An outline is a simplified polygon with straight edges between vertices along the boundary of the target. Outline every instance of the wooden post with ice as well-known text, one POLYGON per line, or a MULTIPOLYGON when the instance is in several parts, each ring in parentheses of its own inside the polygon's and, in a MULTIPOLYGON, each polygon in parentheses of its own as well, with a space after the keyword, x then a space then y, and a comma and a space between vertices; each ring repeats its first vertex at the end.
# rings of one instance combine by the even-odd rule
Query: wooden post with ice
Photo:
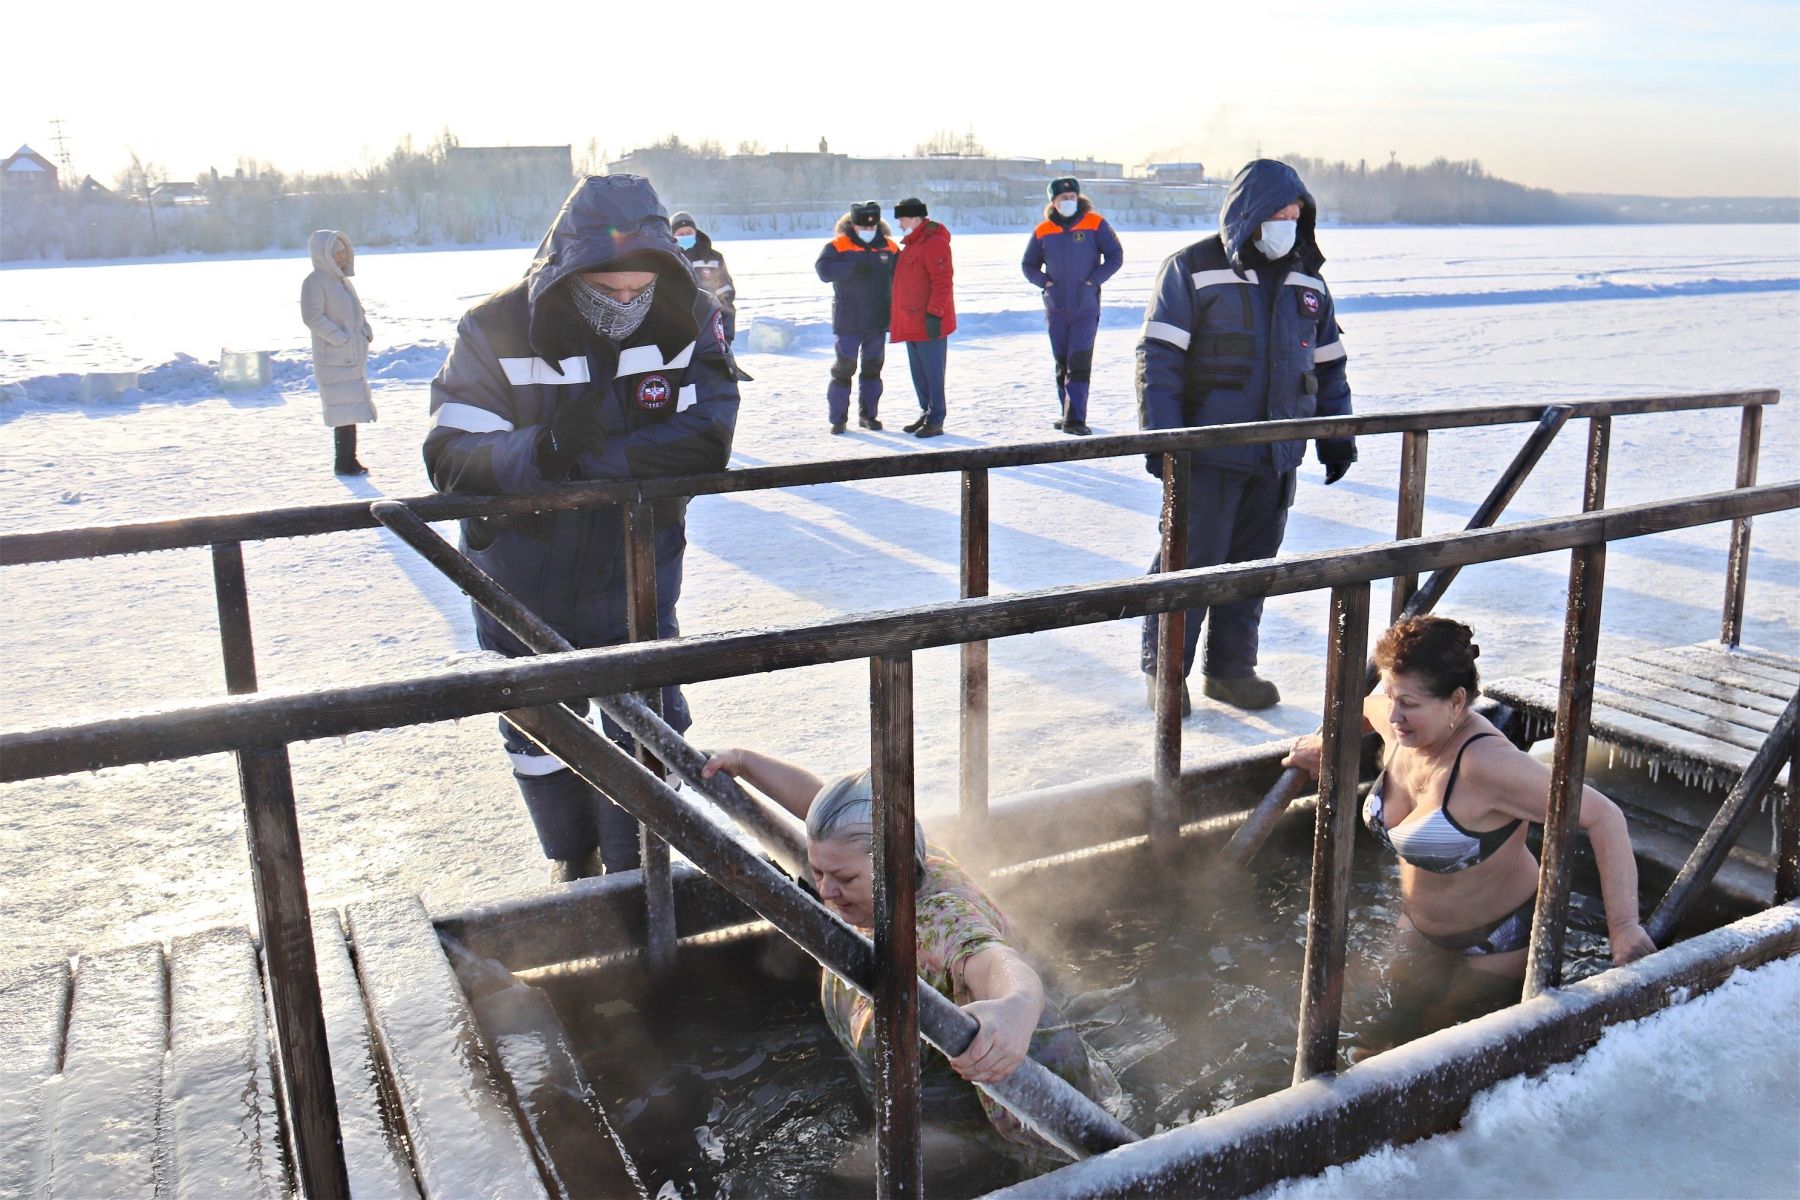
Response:
MULTIPOLYGON (((959 742, 959 811, 964 837, 978 836, 987 819, 989 795, 989 669, 988 646, 985 641, 965 642, 961 648, 961 704, 959 742)), ((962 473, 961 500, 961 525, 962 543, 960 593, 963 599, 989 595, 989 476, 986 468, 971 468, 962 473)))
MULTIPOLYGON (((1741 641, 1749 559, 1751 518, 1742 517, 1732 520, 1726 587, 1720 641, 1735 648, 1741 641)), ((1736 482, 1738 489, 1754 486, 1757 477, 1763 409, 1759 406, 1747 405, 1742 412, 1736 482)))
MULTIPOLYGON (((287 746, 277 744, 236 751, 260 941, 266 967, 283 1096, 293 1141, 295 1170, 301 1193, 309 1197, 343 1197, 349 1192, 336 1095, 327 1042, 287 746)), ((234 542, 212 546, 216 599, 228 692, 241 695, 257 691, 254 651, 241 544, 234 542)))
MULTIPOLYGON (((1155 727, 1149 829, 1150 842, 1157 860, 1167 863, 1175 856, 1179 843, 1181 758, 1185 609, 1163 611, 1158 619, 1155 685, 1155 727)), ((1190 453, 1184 452, 1163 454, 1162 536, 1160 565, 1164 574, 1182 570, 1186 564, 1191 486, 1190 453)))
POLYGON ((1370 609, 1370 584, 1362 583, 1333 588, 1331 599, 1325 708, 1308 916, 1294 1082, 1335 1070, 1341 1018, 1350 875, 1354 846, 1357 789, 1362 739, 1364 676, 1370 609))
POLYGON ((877 1149, 877 1196, 883 1200, 920 1197, 923 1177, 916 924, 916 885, 913 738, 913 680, 911 655, 897 654, 871 658, 870 700, 873 779, 875 1004, 875 1106, 877 1149))
MULTIPOLYGON (((1398 487, 1398 501, 1395 541, 1417 538, 1422 534, 1428 458, 1428 430, 1408 431, 1403 434, 1398 487)), ((1389 624, 1397 623, 1404 614, 1408 603, 1417 590, 1418 576, 1415 571, 1396 575, 1393 580, 1389 624)))
MULTIPOLYGON (((640 500, 627 505, 624 513, 627 556, 628 624, 630 641, 657 640, 659 634, 653 503, 640 500)), ((669 846, 640 824, 639 831, 641 867, 645 891, 647 956, 652 973, 664 977, 674 970, 676 957, 676 932, 669 846)), ((662 769, 651 748, 639 742, 638 759, 655 772, 662 769)), ((648 690, 642 698, 654 714, 661 715, 661 688, 648 690)))
MULTIPOLYGON (((1607 543, 1598 541, 1572 549, 1551 780, 1541 854, 1540 871, 1522 999, 1528 1000, 1560 983, 1574 855, 1585 772, 1599 643, 1607 543)), ((1602 416, 1591 419, 1584 490, 1584 513, 1604 508, 1611 418, 1602 416)))

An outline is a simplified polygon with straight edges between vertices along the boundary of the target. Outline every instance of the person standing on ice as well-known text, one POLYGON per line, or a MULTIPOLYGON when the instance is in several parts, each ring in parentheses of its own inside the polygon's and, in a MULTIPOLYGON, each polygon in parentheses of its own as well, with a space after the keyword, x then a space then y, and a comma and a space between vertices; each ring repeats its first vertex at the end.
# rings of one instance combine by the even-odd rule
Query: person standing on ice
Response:
POLYGON ((1101 310, 1101 286, 1123 266, 1122 246, 1111 226, 1096 212, 1075 177, 1060 177, 1047 184, 1048 201, 1042 222, 1033 230, 1021 263, 1025 278, 1041 289, 1055 367, 1059 414, 1053 428, 1084 437, 1091 432, 1086 421, 1092 359, 1101 310))
POLYGON ((848 420, 851 381, 861 360, 861 377, 858 384, 858 425, 877 432, 884 428, 877 415, 883 388, 881 373, 885 359, 885 345, 890 325, 894 268, 901 249, 880 217, 880 205, 872 200, 855 204, 837 223, 834 239, 826 243, 814 266, 820 279, 833 285, 832 320, 836 353, 827 390, 830 433, 844 434, 848 420))
POLYGON ((339 476, 356 476, 368 473, 357 457, 357 424, 377 420, 367 377, 367 362, 372 335, 360 298, 350 278, 354 273, 354 251, 346 236, 335 230, 317 230, 309 237, 309 252, 314 269, 303 282, 300 300, 304 322, 311 332, 315 381, 321 398, 324 423, 334 429, 335 456, 334 471, 339 476))
MULTIPOLYGON (((727 466, 738 412, 738 378, 718 303, 697 285, 650 182, 635 175, 590 176, 577 183, 549 228, 525 277, 476 305, 462 317, 453 349, 430 389, 432 422, 422 450, 432 483, 439 491, 482 494, 541 494, 576 481, 632 479, 719 471, 727 466)), ((611 504, 574 510, 463 520, 462 545, 469 557, 578 648, 615 645, 628 639, 625 547, 621 508, 611 504)), ((502 737, 554 881, 628 869, 638 865, 637 824, 557 760, 501 722, 502 737)), ((677 636, 676 606, 682 582, 685 497, 654 501, 659 636, 677 636)), ((528 651, 477 605, 475 615, 479 645, 512 657, 528 651)), ((692 721, 678 687, 662 689, 663 718, 679 731, 692 721)))
POLYGON ((725 336, 728 342, 735 341, 736 290, 723 254, 716 249, 708 235, 698 227, 694 218, 689 212, 677 211, 670 219, 670 227, 678 245, 693 269, 697 283, 718 302, 723 316, 725 336))
MULTIPOLYGON (((1258 158, 1236 174, 1222 206, 1219 232, 1173 254, 1162 266, 1136 351, 1139 417, 1143 429, 1164 429, 1350 414, 1346 358, 1315 238, 1317 207, 1295 170, 1282 162, 1258 158)), ((1194 451, 1186 568, 1274 557, 1280 548, 1305 444, 1295 441, 1194 451)), ((1281 701, 1276 684, 1256 675, 1261 597, 1185 612, 1183 679, 1194 667, 1202 623, 1206 624, 1203 694, 1244 710, 1266 709, 1281 701)), ((1317 442, 1326 485, 1340 480, 1357 457, 1353 438, 1317 442)), ((1152 613, 1143 626, 1140 662, 1154 708, 1158 622, 1152 613)), ((1150 455, 1146 469, 1160 478, 1163 456, 1150 455)), ((1182 713, 1191 706, 1183 683, 1182 713)), ((1163 570, 1159 553, 1149 571, 1163 570)))
POLYGON ((906 344, 911 373, 921 412, 918 419, 902 427, 917 438, 941 436, 946 415, 945 382, 947 359, 947 337, 956 330, 950 231, 940 223, 929 220, 927 204, 916 198, 906 198, 894 206, 894 215, 904 234, 893 281, 891 342, 906 344))

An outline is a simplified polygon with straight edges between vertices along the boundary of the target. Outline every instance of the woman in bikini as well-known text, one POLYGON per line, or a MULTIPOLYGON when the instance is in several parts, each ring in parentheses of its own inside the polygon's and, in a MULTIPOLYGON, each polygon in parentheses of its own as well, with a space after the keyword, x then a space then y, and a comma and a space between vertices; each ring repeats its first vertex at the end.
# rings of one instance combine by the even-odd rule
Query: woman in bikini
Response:
MULTIPOLYGON (((1511 744, 1488 720, 1471 710, 1480 684, 1470 627, 1445 618, 1428 616, 1402 620, 1381 636, 1374 654, 1382 682, 1364 702, 1364 729, 1377 732, 1385 744, 1385 766, 1365 801, 1362 818, 1377 838, 1399 856, 1403 920, 1428 942, 1463 957, 1478 971, 1514 977, 1523 976, 1540 866, 1526 844, 1526 823, 1546 820, 1550 768, 1511 744)), ((1614 803, 1591 787, 1583 788, 1579 824, 1590 840, 1597 866, 1614 964, 1624 965, 1656 949, 1639 920, 1636 865, 1624 816, 1614 803)), ((1317 774, 1321 739, 1316 734, 1298 740, 1284 763, 1317 774)))

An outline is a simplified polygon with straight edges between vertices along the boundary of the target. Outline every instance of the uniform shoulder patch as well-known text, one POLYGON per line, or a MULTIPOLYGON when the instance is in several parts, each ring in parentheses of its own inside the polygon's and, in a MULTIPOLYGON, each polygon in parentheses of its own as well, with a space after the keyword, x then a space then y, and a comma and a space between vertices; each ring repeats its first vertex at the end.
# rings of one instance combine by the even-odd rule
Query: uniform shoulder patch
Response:
POLYGON ((723 311, 715 309, 710 320, 710 329, 720 349, 728 349, 728 344, 724 330, 723 311))
POLYGON ((1299 293, 1300 310, 1309 316, 1318 316, 1322 307, 1322 299, 1318 292, 1309 288, 1302 288, 1299 293))

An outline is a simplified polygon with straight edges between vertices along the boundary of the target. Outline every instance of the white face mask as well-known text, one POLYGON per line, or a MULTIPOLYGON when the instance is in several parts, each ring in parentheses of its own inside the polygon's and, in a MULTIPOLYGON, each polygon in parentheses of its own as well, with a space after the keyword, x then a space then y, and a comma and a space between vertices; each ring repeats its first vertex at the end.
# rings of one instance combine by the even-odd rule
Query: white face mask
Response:
POLYGON ((877 236, 879 231, 878 228, 868 228, 858 227, 856 230, 857 236, 866 243, 873 242, 877 236))
POLYGON ((1256 246, 1270 261, 1277 261, 1287 256, 1294 249, 1297 233, 1297 221, 1293 220, 1265 221, 1261 227, 1261 236, 1254 241, 1256 246))
POLYGON ((1078 209, 1078 201, 1059 201, 1055 203, 1055 207, 1058 213, 1065 218, 1074 216, 1078 209))
POLYGON ((898 219, 900 227, 903 233, 909 234, 920 225, 920 219, 911 217, 903 217, 898 219))

